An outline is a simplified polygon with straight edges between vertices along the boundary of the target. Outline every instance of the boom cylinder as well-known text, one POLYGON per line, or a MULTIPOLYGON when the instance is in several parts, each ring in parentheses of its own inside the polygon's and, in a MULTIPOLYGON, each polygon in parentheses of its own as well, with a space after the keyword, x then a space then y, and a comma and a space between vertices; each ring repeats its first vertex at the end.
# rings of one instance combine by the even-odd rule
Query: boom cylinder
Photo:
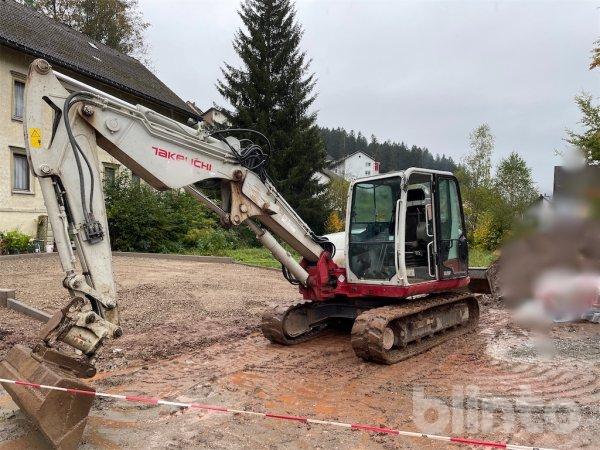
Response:
POLYGON ((270 232, 257 226, 253 221, 247 220, 246 222, 248 226, 255 234, 257 238, 273 255, 278 261, 286 267, 289 271, 302 285, 306 286, 308 281, 309 274, 304 269, 283 247, 273 236, 270 232))

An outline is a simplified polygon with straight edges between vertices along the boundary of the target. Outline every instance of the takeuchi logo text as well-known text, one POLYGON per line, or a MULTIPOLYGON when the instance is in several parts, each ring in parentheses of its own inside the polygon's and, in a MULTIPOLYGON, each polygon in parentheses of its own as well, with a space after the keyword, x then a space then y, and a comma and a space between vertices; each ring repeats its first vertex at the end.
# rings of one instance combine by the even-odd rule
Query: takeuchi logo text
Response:
POLYGON ((154 154, 159 157, 175 161, 182 161, 187 163, 199 169, 210 171, 212 170, 212 164, 208 163, 196 158, 189 158, 188 156, 175 152, 170 151, 165 149, 153 146, 154 154))

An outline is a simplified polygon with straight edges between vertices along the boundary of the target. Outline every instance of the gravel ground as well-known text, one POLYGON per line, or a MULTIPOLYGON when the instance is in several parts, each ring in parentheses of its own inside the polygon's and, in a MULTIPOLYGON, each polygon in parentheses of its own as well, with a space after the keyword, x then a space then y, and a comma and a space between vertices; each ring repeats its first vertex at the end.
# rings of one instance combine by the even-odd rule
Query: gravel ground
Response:
MULTIPOLYGON (((292 302, 297 296, 296 291, 282 278, 268 270, 232 264, 210 264, 194 262, 141 258, 115 257, 115 270, 122 326, 125 332, 123 338, 108 343, 99 364, 100 369, 115 368, 133 359, 148 360, 167 357, 199 349, 218 341, 240 339, 258 328, 262 311, 280 301, 292 302), (127 361, 108 361, 106 357, 115 349, 122 349, 128 356, 127 361)), ((68 303, 70 297, 60 283, 64 276, 57 258, 44 258, 2 262, 0 269, 0 287, 5 286, 15 290, 17 298, 50 312, 68 303)), ((13 343, 34 342, 38 328, 35 323, 10 311, 3 311, 1 335, 5 343, 0 348, 1 358, 13 343)))
MULTIPOLYGON (((386 425, 409 430, 475 437, 527 445, 568 448, 595 448, 600 430, 600 332, 597 324, 570 324, 552 330, 553 356, 541 355, 528 332, 513 325, 507 312, 491 301, 483 302, 480 327, 473 333, 391 367, 362 362, 353 354, 348 334, 332 330, 319 339, 288 348, 269 344, 258 332, 261 311, 280 302, 291 302, 298 298, 296 290, 275 271, 236 265, 118 257, 114 258, 124 336, 107 344, 98 364, 99 373, 90 383, 100 390, 161 397, 344 421, 386 425)), ((157 448, 441 448, 440 443, 414 438, 402 438, 261 419, 153 407, 99 400, 94 405, 84 437, 83 449, 152 447, 157 448)), ((69 300, 60 283, 62 275, 56 258, 0 261, 0 287, 16 289, 17 297, 49 312, 69 300)), ((44 445, 6 394, 0 391, 0 449, 32 448, 44 445)), ((0 357, 16 343, 33 343, 40 324, 9 311, 0 309, 0 357)))

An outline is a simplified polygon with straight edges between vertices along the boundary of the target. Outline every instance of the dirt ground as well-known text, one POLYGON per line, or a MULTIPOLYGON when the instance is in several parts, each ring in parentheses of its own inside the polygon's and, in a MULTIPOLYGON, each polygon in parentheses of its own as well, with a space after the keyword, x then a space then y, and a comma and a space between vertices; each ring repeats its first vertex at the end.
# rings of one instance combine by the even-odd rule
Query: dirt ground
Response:
MULTIPOLYGON (((526 445, 566 448, 597 448, 600 429, 600 326, 586 323, 557 326, 552 330, 551 353, 540 353, 535 337, 511 323, 509 313, 488 299, 482 302, 481 320, 477 331, 394 366, 382 366, 363 362, 354 355, 347 333, 331 330, 323 338, 288 348, 270 344, 259 333, 261 311, 280 302, 293 302, 299 295, 276 271, 236 265, 118 257, 114 258, 124 336, 107 344, 98 365, 100 373, 90 382, 99 390, 221 405, 229 407, 387 426, 406 430, 473 437, 526 445)), ((396 437, 265 419, 117 402, 96 399, 84 436, 83 449, 154 448, 410 448, 417 449, 460 448, 456 445, 415 438, 396 437)), ((19 299, 50 312, 69 298, 60 283, 62 276, 57 258, 0 261, 0 287, 15 289, 19 299)), ((0 449, 38 448, 44 445, 39 436, 28 424, 8 395, 0 389, 0 449)), ((40 323, 7 310, 0 310, 0 358, 16 343, 33 343, 40 323)))

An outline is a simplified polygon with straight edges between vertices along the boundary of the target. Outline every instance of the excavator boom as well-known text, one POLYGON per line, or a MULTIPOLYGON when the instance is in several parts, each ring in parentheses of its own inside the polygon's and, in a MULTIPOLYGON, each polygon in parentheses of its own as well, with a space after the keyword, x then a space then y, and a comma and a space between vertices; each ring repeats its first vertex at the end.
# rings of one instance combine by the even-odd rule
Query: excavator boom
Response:
MULTIPOLYGON (((116 288, 113 276, 111 249, 96 147, 100 147, 157 190, 183 189, 219 215, 223 226, 247 225, 282 264, 290 278, 306 286, 309 282, 308 272, 281 246, 272 233, 288 244, 308 261, 316 262, 328 246, 328 241, 315 235, 278 192, 264 171, 269 154, 256 145, 241 146, 238 139, 189 127, 139 105, 133 105, 54 71, 45 60, 37 59, 30 66, 25 92, 26 113, 24 127, 27 152, 31 168, 40 184, 65 278, 62 282, 72 299, 46 323, 34 348, 15 347, 0 365, 0 376, 82 389, 87 387, 76 379, 94 376, 97 353, 106 339, 121 336, 116 288), (221 187, 221 204, 210 199, 199 186, 209 180, 221 187)), ((79 442, 91 402, 75 402, 69 395, 32 393, 28 387, 4 386, 19 405, 34 421, 53 446, 72 447, 79 442), (60 414, 61 420, 49 419, 60 414)))

